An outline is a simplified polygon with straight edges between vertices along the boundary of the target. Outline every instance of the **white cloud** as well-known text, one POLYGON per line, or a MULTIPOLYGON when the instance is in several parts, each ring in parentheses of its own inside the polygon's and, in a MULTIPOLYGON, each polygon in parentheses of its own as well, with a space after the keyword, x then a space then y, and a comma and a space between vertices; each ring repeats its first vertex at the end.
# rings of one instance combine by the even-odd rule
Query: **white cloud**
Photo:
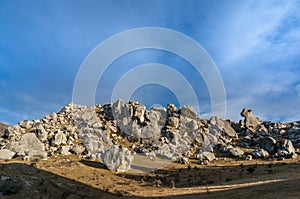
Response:
MULTIPOLYGON (((291 1, 260 1, 259 3, 256 1, 248 1, 234 10, 232 10, 232 14, 226 19, 221 19, 220 23, 224 23, 221 27, 217 29, 215 37, 219 43, 221 53, 220 57, 222 65, 231 66, 236 62, 246 57, 254 54, 256 55, 267 52, 275 48, 281 48, 286 47, 284 43, 274 44, 268 38, 272 37, 277 31, 277 30, 287 17, 295 16, 295 2, 291 1)), ((289 33, 290 35, 284 37, 294 37, 299 40, 299 33, 296 29, 289 33)), ((290 41, 291 38, 287 39, 290 41)), ((282 42, 284 42, 283 38, 282 42)))
POLYGON ((260 74, 259 79, 253 84, 252 89, 253 90, 247 91, 251 94, 254 95, 258 95, 262 96, 267 95, 278 95, 283 94, 289 92, 294 83, 299 79, 298 75, 290 71, 273 72, 271 68, 270 70, 264 71, 257 74, 260 74))
POLYGON ((271 121, 291 122, 292 121, 300 121, 300 112, 299 108, 294 108, 299 106, 300 99, 300 95, 291 99, 282 99, 282 101, 278 99, 274 101, 270 101, 266 102, 267 101, 262 99, 249 96, 243 96, 232 98, 227 100, 227 110, 226 117, 234 121, 239 121, 241 118, 240 113, 243 108, 252 109, 254 113, 254 115, 258 116, 261 120, 266 121, 270 120, 271 121))

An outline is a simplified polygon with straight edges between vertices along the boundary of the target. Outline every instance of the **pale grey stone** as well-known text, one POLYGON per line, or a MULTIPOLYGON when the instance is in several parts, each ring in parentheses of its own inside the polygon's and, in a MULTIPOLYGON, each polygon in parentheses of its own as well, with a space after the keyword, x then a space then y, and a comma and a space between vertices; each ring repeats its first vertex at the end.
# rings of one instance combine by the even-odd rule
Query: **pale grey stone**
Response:
POLYGON ((131 164, 133 160, 133 156, 129 150, 127 148, 119 146, 113 145, 108 148, 102 153, 101 158, 102 162, 106 165, 108 169, 119 172, 123 172, 127 171, 131 168, 131 164))
POLYGON ((284 139, 283 138, 282 143, 281 149, 287 151, 289 155, 290 154, 295 153, 295 149, 291 141, 289 140, 284 139))
POLYGON ((0 152, 0 159, 3 160, 8 160, 12 159, 15 154, 16 153, 7 149, 1 149, 0 152))
POLYGON ((196 156, 198 160, 204 161, 205 160, 211 161, 216 159, 215 154, 211 152, 199 152, 201 153, 197 154, 197 156, 196 156))
POLYGON ((19 125, 21 128, 28 129, 32 128, 32 126, 33 122, 28 120, 24 120, 20 122, 19 125))
POLYGON ((235 148, 230 148, 228 151, 229 155, 235 157, 243 157, 244 153, 239 147, 233 147, 235 148))
POLYGON ((59 131, 56 132, 54 138, 53 145, 56 146, 65 145, 67 141, 66 134, 65 136, 64 132, 59 130, 59 131))
POLYGON ((73 152, 77 155, 81 155, 85 150, 85 148, 83 146, 79 145, 76 144, 76 146, 75 144, 71 150, 73 152))
POLYGON ((24 145, 27 151, 29 149, 32 150, 37 150, 44 151, 44 147, 45 148, 42 142, 38 139, 34 133, 29 133, 22 135, 22 136, 19 142, 21 144, 19 145, 24 145))
POLYGON ((26 155, 27 155, 26 159, 46 159, 48 154, 47 153, 46 151, 36 150, 28 150, 27 152, 26 150, 26 155))
POLYGON ((183 117, 187 117, 192 119, 195 120, 197 119, 197 113, 194 111, 192 106, 187 105, 183 105, 183 106, 180 111, 181 111, 181 114, 183 117))

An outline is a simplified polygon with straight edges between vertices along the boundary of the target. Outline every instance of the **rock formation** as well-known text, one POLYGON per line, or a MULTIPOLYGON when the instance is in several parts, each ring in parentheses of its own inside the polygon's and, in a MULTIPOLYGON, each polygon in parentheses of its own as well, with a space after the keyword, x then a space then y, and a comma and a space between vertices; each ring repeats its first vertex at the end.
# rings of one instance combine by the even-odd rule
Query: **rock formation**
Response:
POLYGON ((34 159, 44 159, 58 154, 63 155, 75 154, 83 158, 100 161, 106 165, 108 169, 123 172, 129 170, 136 153, 141 154, 151 159, 158 157, 187 164, 190 158, 197 159, 198 164, 207 164, 218 157, 216 153, 249 160, 253 158, 276 158, 280 160, 287 158, 294 158, 297 154, 294 147, 300 147, 300 122, 285 123, 263 122, 253 115, 252 111, 243 109, 240 115, 245 118, 238 123, 215 116, 209 119, 201 119, 191 106, 183 106, 180 110, 170 103, 167 108, 161 107, 153 107, 148 111, 144 105, 134 101, 124 102, 119 99, 116 103, 92 106, 83 106, 70 103, 61 109, 60 113, 52 113, 39 120, 23 121, 14 126, 9 126, 0 136, 0 159, 8 160, 13 158, 34 159), (251 148, 253 153, 245 153, 242 148, 251 148))

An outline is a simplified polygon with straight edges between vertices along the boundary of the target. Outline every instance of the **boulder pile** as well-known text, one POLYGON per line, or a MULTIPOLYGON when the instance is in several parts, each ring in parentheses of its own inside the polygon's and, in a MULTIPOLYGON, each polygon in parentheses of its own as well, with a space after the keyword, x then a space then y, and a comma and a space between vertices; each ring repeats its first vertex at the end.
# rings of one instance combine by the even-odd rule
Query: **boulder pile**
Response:
POLYGON ((26 120, 8 128, 0 134, 0 159, 7 160, 14 158, 21 158, 25 160, 34 159, 45 159, 55 155, 66 155, 75 154, 82 158, 100 161, 106 165, 108 169, 121 172, 129 170, 135 155, 139 153, 151 159, 162 158, 187 164, 191 158, 196 159, 198 164, 207 164, 221 155, 251 160, 253 158, 276 158, 280 160, 287 158, 295 158, 297 154, 296 148, 300 148, 300 121, 288 123, 262 122, 259 118, 255 117, 251 110, 242 109, 241 116, 245 118, 239 122, 234 122, 214 116, 209 119, 201 119, 191 106, 184 105, 180 110, 170 103, 167 107, 153 107, 148 111, 144 105, 134 101, 124 102, 119 99, 116 103, 92 106, 83 106, 71 103, 64 107, 57 113, 52 113, 39 120, 30 121, 26 120), (245 153, 245 148, 253 149, 251 153, 245 153))

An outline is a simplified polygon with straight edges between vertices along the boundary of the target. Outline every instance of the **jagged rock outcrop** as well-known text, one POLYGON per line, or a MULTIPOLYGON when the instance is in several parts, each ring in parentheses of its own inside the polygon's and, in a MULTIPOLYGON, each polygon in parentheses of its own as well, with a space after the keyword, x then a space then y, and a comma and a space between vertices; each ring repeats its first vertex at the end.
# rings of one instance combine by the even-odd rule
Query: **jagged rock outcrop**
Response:
POLYGON ((52 113, 39 120, 29 121, 25 120, 14 126, 10 126, 1 134, 0 143, 0 159, 22 158, 26 159, 42 159, 57 155, 65 155, 74 154, 83 158, 100 161, 106 165, 108 169, 123 172, 129 170, 136 153, 155 161, 155 157, 172 161, 179 161, 185 164, 189 163, 189 158, 195 158, 199 164, 205 164, 216 159, 217 154, 250 160, 254 158, 294 158, 297 154, 295 148, 300 146, 300 122, 282 123, 262 122, 249 110, 243 109, 241 114, 245 119, 238 123, 214 116, 209 119, 201 119, 191 106, 184 105, 180 110, 170 103, 167 108, 161 107, 153 107, 148 111, 144 105, 134 101, 125 102, 119 100, 111 104, 91 106, 83 106, 70 103, 57 113, 52 113), (245 153, 243 148, 253 148, 252 153, 245 153))

